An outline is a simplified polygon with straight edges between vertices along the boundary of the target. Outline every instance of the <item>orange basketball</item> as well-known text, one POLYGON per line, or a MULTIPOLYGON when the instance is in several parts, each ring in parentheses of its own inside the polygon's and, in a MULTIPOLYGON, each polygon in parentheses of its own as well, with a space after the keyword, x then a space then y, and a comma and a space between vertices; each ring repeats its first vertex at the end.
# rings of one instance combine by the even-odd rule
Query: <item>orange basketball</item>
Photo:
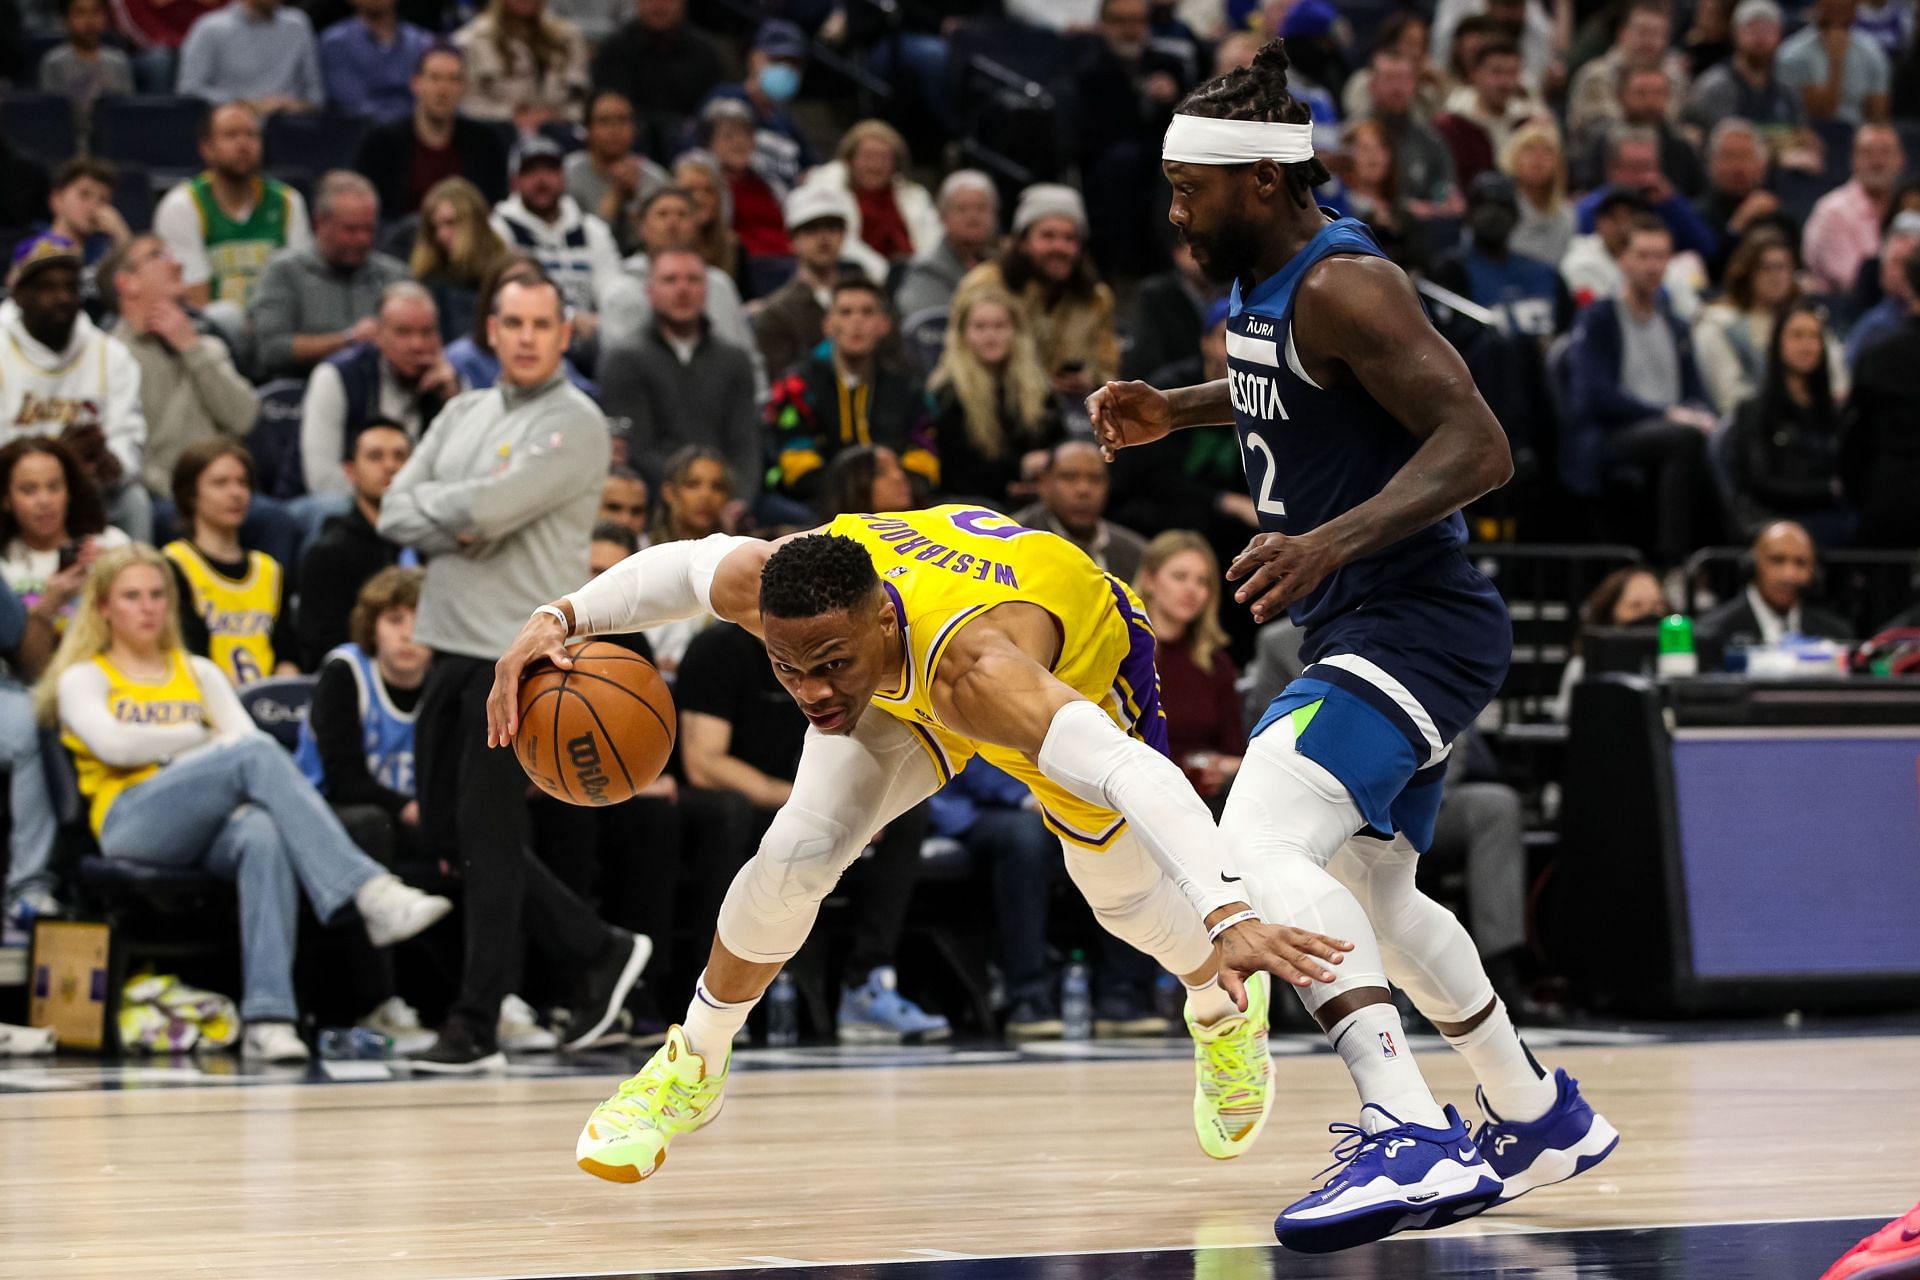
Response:
POLYGON ((586 807, 619 804, 653 782, 665 768, 675 743, 677 716, 667 686, 654 665, 625 647, 603 641, 588 641, 568 648, 575 665, 568 671, 543 662, 523 676, 520 692, 520 720, 513 747, 523 768, 540 789, 560 800, 586 807))

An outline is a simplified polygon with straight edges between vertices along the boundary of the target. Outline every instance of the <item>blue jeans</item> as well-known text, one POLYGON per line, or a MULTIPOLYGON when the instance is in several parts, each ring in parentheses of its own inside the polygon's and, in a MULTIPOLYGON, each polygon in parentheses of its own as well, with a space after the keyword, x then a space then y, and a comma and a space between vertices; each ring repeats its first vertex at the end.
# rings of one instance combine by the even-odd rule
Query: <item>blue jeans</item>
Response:
POLYGON ((1037 812, 1015 809, 982 809, 962 840, 976 857, 989 858, 1001 955, 1010 1000, 1052 999, 1053 981, 1047 962, 1047 914, 1052 882, 1062 864, 1059 839, 1046 829, 1037 812))
POLYGON ((54 878, 49 866, 57 824, 43 766, 40 736, 27 690, 9 681, 0 685, 0 763, 9 771, 11 830, 6 895, 9 899, 30 888, 53 892, 54 878))
POLYGON ((265 734, 254 734, 188 755, 123 793, 108 812, 98 841, 106 857, 179 868, 198 867, 236 883, 240 905, 244 987, 242 1014, 246 1019, 292 1020, 297 1014, 292 978, 301 888, 322 922, 330 921, 382 868, 353 845, 333 811, 301 774, 290 756, 265 734))

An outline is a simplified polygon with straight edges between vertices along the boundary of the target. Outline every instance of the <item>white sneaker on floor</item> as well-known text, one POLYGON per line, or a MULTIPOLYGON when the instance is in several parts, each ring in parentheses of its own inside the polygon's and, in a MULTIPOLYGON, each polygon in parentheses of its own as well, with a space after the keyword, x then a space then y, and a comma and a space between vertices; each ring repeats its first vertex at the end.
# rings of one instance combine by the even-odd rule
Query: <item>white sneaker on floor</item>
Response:
POLYGON ((262 1021, 248 1024, 243 1035, 242 1046, 242 1057, 256 1062, 273 1063, 304 1063, 311 1057, 308 1048, 296 1033, 292 1024, 284 1021, 262 1021))
POLYGON ((418 1012, 398 995, 389 998, 357 1022, 358 1026, 385 1036, 391 1043, 394 1056, 402 1057, 423 1051, 435 1041, 434 1033, 422 1027, 418 1012))
POLYGON ((58 1045, 54 1028, 25 1026, 0 1023, 0 1056, 30 1056, 52 1054, 58 1045))
POLYGON ((354 903, 361 915, 370 940, 375 947, 386 947, 416 936, 451 912, 452 904, 447 898, 427 894, 406 884, 392 874, 382 874, 364 884, 354 895, 354 903))
POLYGON ((539 1024, 535 1011, 517 995, 510 993, 502 999, 497 1026, 497 1038, 500 1049, 527 1052, 551 1052, 558 1048, 559 1040, 555 1032, 539 1024))

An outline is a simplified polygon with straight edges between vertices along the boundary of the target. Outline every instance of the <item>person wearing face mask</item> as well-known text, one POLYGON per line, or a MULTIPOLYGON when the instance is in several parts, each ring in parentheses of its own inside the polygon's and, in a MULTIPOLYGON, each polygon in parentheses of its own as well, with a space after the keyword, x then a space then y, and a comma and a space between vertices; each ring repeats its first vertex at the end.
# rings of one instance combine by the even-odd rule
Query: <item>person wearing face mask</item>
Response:
POLYGON ((747 59, 746 75, 743 81, 716 86, 701 106, 722 98, 744 101, 753 111, 755 130, 754 167, 781 186, 792 187, 802 172, 814 166, 819 160, 788 107, 797 95, 808 54, 808 40, 798 26, 784 19, 770 19, 761 25, 747 59))
POLYGON ((1459 250, 1436 263, 1430 279, 1492 311, 1502 332, 1545 340, 1567 329, 1573 318, 1573 299, 1556 267, 1512 252, 1509 243, 1521 216, 1513 181, 1501 173, 1490 171, 1476 176, 1470 187, 1466 216, 1467 236, 1459 250))

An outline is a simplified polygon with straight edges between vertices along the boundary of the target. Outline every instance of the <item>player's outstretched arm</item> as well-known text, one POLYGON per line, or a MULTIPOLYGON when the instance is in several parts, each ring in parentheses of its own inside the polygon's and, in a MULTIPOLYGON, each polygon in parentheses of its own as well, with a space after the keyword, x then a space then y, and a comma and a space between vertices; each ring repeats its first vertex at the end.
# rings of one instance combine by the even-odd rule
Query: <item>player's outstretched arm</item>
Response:
POLYGON ((1234 420, 1227 380, 1221 380, 1162 392, 1141 381, 1107 382, 1085 401, 1096 437, 1110 463, 1118 449, 1150 443, 1180 429, 1199 426, 1231 424, 1234 420))
POLYGON ((635 553, 576 591, 536 610, 496 664, 496 677, 488 698, 488 746, 507 746, 517 730, 520 679, 526 668, 543 659, 564 668, 573 665, 565 647, 570 639, 631 631, 710 613, 759 633, 758 599, 760 571, 778 543, 717 534, 701 540, 664 543, 635 553))
POLYGON ((998 605, 950 641, 932 678, 931 698, 944 723, 966 737, 1023 752, 1051 779, 1081 798, 1126 816, 1142 844, 1209 926, 1233 920, 1218 937, 1223 985, 1239 1007, 1245 1008, 1244 977, 1254 971, 1268 971, 1297 986, 1334 981, 1332 968, 1352 944, 1294 928, 1264 924, 1239 895, 1237 878, 1229 881, 1217 826, 1177 766, 1145 743, 1127 735, 1105 713, 1050 673, 1060 642, 1054 617, 1034 604, 998 605))
POLYGON ((1320 385, 1355 382, 1423 443, 1378 494, 1306 534, 1260 534, 1228 568, 1227 578, 1241 583, 1234 598, 1253 607, 1255 619, 1263 622, 1308 593, 1333 570, 1390 545, 1455 512, 1510 479, 1513 464, 1504 431, 1478 391, 1461 357, 1430 324, 1406 275, 1383 258, 1355 257, 1329 259, 1309 275, 1297 295, 1293 330, 1297 352, 1320 385))

